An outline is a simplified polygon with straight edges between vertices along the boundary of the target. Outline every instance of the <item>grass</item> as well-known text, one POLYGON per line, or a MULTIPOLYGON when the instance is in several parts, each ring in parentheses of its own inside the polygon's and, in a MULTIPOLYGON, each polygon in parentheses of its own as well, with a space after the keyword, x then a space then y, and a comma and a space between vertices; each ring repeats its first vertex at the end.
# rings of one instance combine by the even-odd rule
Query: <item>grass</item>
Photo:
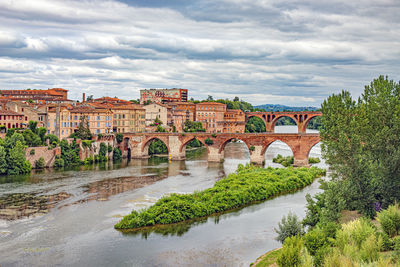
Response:
POLYGON ((281 247, 277 249, 273 250, 266 253, 258 258, 255 263, 250 264, 250 266, 255 267, 267 267, 272 265, 273 266, 277 266, 276 263, 277 258, 280 252, 281 247))

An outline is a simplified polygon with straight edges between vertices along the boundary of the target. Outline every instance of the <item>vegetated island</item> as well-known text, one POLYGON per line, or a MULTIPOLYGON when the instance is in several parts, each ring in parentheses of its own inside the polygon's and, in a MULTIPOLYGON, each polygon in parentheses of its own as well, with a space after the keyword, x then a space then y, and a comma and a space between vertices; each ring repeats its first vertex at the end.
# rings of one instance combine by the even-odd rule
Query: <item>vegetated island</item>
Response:
POLYGON ((161 198, 153 205, 138 212, 134 210, 115 225, 115 229, 137 229, 152 226, 176 223, 207 216, 218 213, 242 207, 252 203, 265 200, 278 195, 295 191, 309 185, 317 178, 325 175, 326 171, 322 169, 314 167, 310 168, 263 168, 252 165, 248 165, 244 166, 240 164, 236 172, 229 175, 224 179, 217 181, 213 187, 199 192, 195 192, 191 194, 174 194, 161 198))

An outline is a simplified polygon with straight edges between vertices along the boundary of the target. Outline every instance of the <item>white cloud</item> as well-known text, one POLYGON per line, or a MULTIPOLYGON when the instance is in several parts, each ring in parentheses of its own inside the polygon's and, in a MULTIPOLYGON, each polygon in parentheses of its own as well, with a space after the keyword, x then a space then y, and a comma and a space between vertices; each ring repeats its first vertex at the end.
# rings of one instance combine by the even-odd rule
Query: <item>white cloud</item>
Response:
POLYGON ((98 96, 105 95, 119 95, 126 98, 138 98, 139 88, 154 87, 182 87, 190 89, 190 97, 201 98, 210 94, 215 97, 232 98, 236 95, 255 104, 272 103, 289 103, 293 105, 318 105, 327 96, 341 89, 349 89, 356 95, 360 93, 364 84, 380 74, 390 74, 392 79, 399 80, 400 60, 400 20, 397 15, 400 10, 400 3, 388 0, 384 2, 366 1, 356 3, 339 0, 331 1, 299 0, 275 1, 254 0, 216 1, 202 0, 195 3, 187 2, 185 7, 174 6, 152 7, 126 4, 115 1, 12 0, 0 2, 0 88, 44 88, 58 86, 70 89, 71 98, 79 98, 82 91, 98 96))

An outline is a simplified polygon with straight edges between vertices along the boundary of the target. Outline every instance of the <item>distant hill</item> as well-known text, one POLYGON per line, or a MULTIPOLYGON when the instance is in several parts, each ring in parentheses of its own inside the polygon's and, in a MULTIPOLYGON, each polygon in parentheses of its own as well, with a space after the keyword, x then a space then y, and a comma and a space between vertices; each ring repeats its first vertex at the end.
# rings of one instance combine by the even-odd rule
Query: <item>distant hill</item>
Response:
POLYGON ((254 106, 254 108, 262 109, 266 111, 275 111, 273 112, 282 111, 315 111, 319 109, 316 107, 293 107, 284 105, 276 104, 266 104, 262 105, 254 106))

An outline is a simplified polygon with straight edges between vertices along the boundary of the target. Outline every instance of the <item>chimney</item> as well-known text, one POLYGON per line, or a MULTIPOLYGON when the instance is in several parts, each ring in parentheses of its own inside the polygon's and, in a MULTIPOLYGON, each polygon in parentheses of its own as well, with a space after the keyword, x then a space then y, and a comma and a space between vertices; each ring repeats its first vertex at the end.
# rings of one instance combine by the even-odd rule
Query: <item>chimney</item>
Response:
POLYGON ((86 102, 85 101, 85 93, 83 93, 83 96, 82 103, 86 102))

